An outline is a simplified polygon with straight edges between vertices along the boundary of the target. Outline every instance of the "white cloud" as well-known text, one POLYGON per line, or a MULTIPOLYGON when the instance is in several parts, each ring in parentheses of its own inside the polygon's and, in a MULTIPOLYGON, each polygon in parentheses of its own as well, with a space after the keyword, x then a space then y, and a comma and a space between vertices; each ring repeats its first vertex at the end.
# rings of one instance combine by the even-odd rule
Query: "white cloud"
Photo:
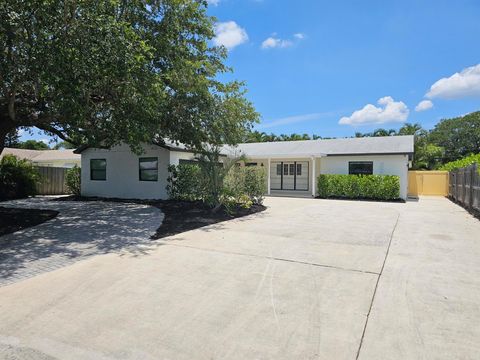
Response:
POLYGON ((289 40, 283 40, 278 38, 272 37, 268 38, 262 42, 262 46, 261 44, 262 49, 275 48, 284 48, 289 47, 293 45, 293 42, 289 40))
POLYGON ((339 120, 339 124, 346 125, 382 124, 394 122, 404 122, 408 118, 409 110, 405 103, 400 101, 396 102, 392 97, 386 96, 378 100, 378 107, 374 105, 370 104, 365 105, 362 109, 353 112, 351 116, 347 117, 343 117, 339 120))
POLYGON ((220 0, 207 0, 207 3, 210 5, 217 6, 220 2, 220 0))
POLYGON ((480 63, 478 65, 466 68, 459 73, 458 72, 447 78, 442 78, 433 84, 426 96, 430 98, 436 98, 436 97, 448 99, 458 98, 472 96, 480 97, 480 63))
POLYGON ((49 143, 49 139, 42 138, 42 139, 37 140, 41 142, 42 142, 48 145, 49 143))
POLYGON ((432 108, 433 106, 433 105, 432 101, 428 100, 423 100, 415 107, 415 111, 419 112, 428 110, 432 108))
POLYGON ((302 33, 297 33, 293 35, 294 40, 284 39, 278 38, 276 32, 269 37, 263 41, 261 47, 262 49, 279 48, 285 48, 290 47, 294 45, 294 41, 292 40, 300 41, 304 39, 305 37, 306 36, 302 33))
POLYGON ((245 29, 241 28, 235 21, 230 21, 226 22, 217 23, 215 27, 215 32, 216 36, 214 37, 213 41, 216 46, 224 46, 228 49, 232 49, 237 46, 248 41, 248 36, 245 29))

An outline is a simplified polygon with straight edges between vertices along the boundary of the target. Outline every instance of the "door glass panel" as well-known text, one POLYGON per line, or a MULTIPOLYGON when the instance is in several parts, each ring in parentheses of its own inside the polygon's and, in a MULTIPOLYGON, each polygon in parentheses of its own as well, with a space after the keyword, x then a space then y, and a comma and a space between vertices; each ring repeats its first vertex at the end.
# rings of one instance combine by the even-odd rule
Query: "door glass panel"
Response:
POLYGON ((302 164, 297 164, 297 176, 301 176, 302 174, 302 164))
POLYGON ((293 175, 291 176, 295 175, 295 164, 289 164, 290 170, 289 168, 290 175, 293 175))
POLYGON ((277 176, 281 176, 282 174, 282 168, 281 164, 277 164, 276 167, 276 172, 277 176))
POLYGON ((289 164, 284 164, 284 175, 288 175, 288 169, 289 171, 288 165, 289 164))

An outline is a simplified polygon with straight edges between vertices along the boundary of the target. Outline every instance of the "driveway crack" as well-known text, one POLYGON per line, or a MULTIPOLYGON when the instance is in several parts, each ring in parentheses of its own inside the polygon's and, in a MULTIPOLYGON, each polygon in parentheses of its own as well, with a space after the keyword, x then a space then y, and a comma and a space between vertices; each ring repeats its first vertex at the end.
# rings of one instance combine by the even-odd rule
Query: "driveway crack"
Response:
POLYGON ((360 359, 359 358, 365 335, 373 305, 376 295, 380 279, 383 273, 384 268, 388 257, 390 248, 394 234, 396 230, 400 217, 400 213, 398 213, 397 218, 391 233, 390 236, 388 245, 384 260, 382 266, 378 275, 374 290, 370 304, 363 330, 356 356, 356 360, 360 359))

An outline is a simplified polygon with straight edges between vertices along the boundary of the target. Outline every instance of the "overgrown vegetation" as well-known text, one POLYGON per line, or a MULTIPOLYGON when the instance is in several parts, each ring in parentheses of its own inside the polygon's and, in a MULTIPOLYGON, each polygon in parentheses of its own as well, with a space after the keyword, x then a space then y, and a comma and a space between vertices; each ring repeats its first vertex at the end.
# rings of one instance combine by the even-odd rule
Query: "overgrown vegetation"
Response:
POLYGON ((234 166, 235 160, 226 160, 222 163, 219 162, 217 157, 211 154, 200 156, 196 164, 188 163, 170 166, 167 189, 170 199, 193 201, 202 201, 214 210, 216 210, 222 207, 229 213, 234 213, 240 208, 249 208, 255 204, 262 204, 267 184, 266 173, 264 169, 260 167, 242 167, 234 166))
POLYGON ((479 154, 471 155, 455 161, 449 162, 445 164, 440 167, 440 170, 452 171, 461 168, 466 167, 475 163, 476 163, 480 166, 480 152, 479 154))
POLYGON ((36 169, 26 160, 20 159, 13 155, 5 155, 0 162, 0 200, 22 198, 35 195, 36 193, 36 186, 40 179, 40 175, 36 169))
POLYGON ((80 195, 81 191, 81 168, 76 165, 72 168, 67 170, 66 173, 65 179, 66 185, 68 189, 72 194, 76 195, 80 195))
POLYGON ((396 200, 400 198, 400 181, 398 176, 388 175, 342 175, 320 174, 317 180, 317 186, 319 197, 324 198, 337 198, 360 199, 387 200, 396 200))

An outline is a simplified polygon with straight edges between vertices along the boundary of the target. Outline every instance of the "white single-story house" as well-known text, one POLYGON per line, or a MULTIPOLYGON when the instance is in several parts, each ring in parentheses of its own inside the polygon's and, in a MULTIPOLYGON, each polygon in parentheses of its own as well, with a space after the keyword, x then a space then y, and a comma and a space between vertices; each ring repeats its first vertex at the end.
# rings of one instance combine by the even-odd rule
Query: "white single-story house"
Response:
MULTIPOLYGON (((266 166, 268 179, 268 195, 317 196, 316 181, 319 174, 378 174, 400 176, 400 197, 406 200, 408 183, 408 169, 414 153, 414 136, 391 136, 387 137, 372 137, 255 143, 240 144, 235 147, 224 147, 223 155, 232 157, 242 155, 248 156, 247 166, 266 166)), ((183 161, 192 161, 196 156, 184 146, 167 142, 165 145, 143 145, 143 154, 135 155, 126 144, 107 149, 82 147, 75 151, 81 154, 82 180, 82 195, 87 196, 148 199, 166 199, 168 195, 166 189, 169 164, 177 165, 183 161)))
POLYGON ((80 166, 81 162, 81 156, 70 149, 60 150, 36 150, 12 148, 4 148, 0 156, 0 160, 4 155, 10 154, 22 159, 30 161, 33 165, 43 167, 52 167, 71 168, 75 166, 75 165, 80 166))

